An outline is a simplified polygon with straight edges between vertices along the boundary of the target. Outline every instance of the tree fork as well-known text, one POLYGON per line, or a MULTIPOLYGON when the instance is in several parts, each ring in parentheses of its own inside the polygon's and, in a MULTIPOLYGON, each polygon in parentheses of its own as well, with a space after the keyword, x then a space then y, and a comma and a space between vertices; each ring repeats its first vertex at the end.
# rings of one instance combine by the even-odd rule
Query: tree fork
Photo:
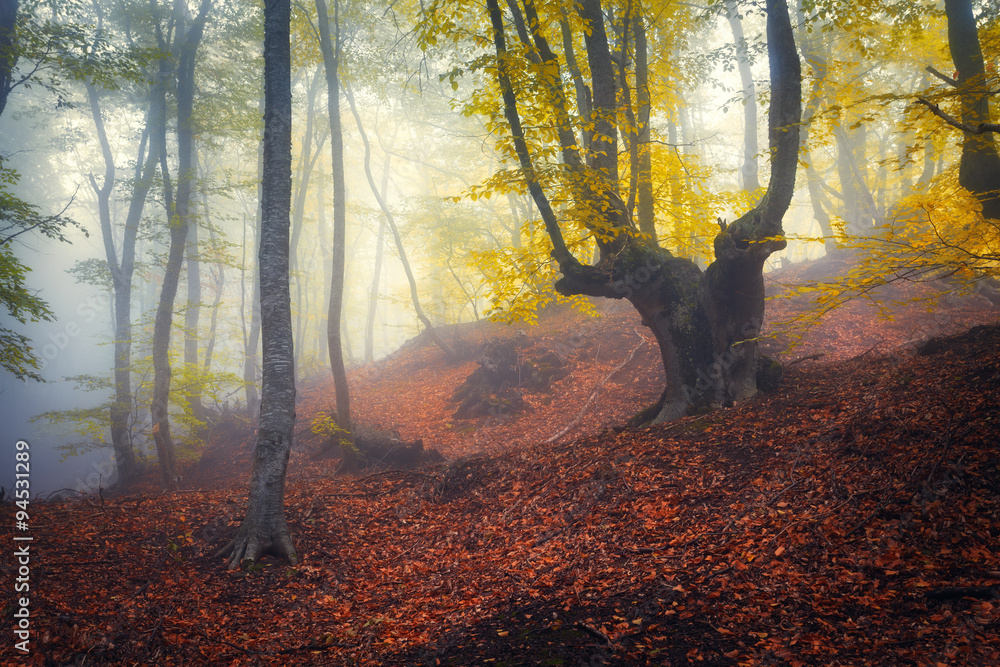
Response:
POLYGON ((772 97, 768 118, 772 168, 767 191, 754 208, 730 225, 723 224, 715 240, 715 261, 703 274, 692 261, 673 256, 669 251, 637 235, 617 190, 617 151, 610 121, 615 102, 615 80, 599 0, 585 0, 580 6, 581 17, 591 26, 586 40, 593 81, 593 112, 602 140, 596 141, 587 163, 605 181, 602 199, 610 226, 617 231, 611 239, 599 240, 602 260, 595 266, 582 265, 566 247, 556 215, 537 180, 517 108, 517 99, 509 75, 502 17, 497 0, 487 0, 497 57, 497 76, 516 153, 525 179, 553 244, 553 254, 563 274, 555 286, 560 293, 628 299, 657 339, 667 382, 660 399, 633 419, 632 426, 675 419, 694 410, 715 408, 751 397, 756 393, 757 339, 764 315, 763 263, 770 254, 785 247, 781 222, 793 194, 798 152, 801 115, 800 65, 785 0, 767 0, 767 28, 772 97))

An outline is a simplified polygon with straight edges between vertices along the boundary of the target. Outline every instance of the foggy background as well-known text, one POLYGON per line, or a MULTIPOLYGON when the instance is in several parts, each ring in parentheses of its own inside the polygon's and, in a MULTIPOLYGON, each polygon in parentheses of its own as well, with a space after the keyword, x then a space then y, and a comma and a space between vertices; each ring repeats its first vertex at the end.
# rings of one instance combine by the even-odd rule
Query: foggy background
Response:
MULTIPOLYGON (((423 52, 368 7, 345 8, 345 75, 372 146, 371 168, 400 229, 425 312, 436 325, 485 318, 498 303, 491 300, 491 265, 482 252, 502 253, 525 244, 537 213, 525 195, 469 197, 469 193, 503 166, 481 116, 460 113, 482 88, 489 72, 470 72, 448 79, 462 57, 423 52)), ((85 392, 65 378, 85 375, 110 378, 113 365, 111 292, 101 285, 80 283, 69 271, 82 262, 105 261, 90 174, 100 180, 105 169, 82 84, 70 80, 57 95, 41 87, 14 90, 0 122, 1 151, 22 176, 16 194, 51 214, 62 210, 82 227, 69 231, 70 243, 28 237, 14 250, 31 271, 27 281, 49 305, 57 320, 11 327, 28 334, 44 364, 46 383, 22 382, 0 371, 0 460, 11 462, 16 440, 31 442, 32 495, 68 488, 91 491, 112 481, 114 466, 110 448, 76 432, 71 419, 55 424, 29 421, 40 413, 98 406, 110 398, 111 391, 85 392), (62 460, 64 446, 87 440, 92 448, 62 460)), ((207 405, 217 411, 245 409, 243 340, 253 292, 261 47, 253 32, 256 10, 222 7, 208 22, 197 66, 198 180, 194 205, 199 219, 201 314, 198 333, 202 353, 209 339, 208 325, 218 299, 212 370, 217 373, 207 405)), ((652 39, 661 101, 653 100, 652 132, 661 145, 658 223, 666 245, 685 249, 701 243, 700 265, 707 264, 718 217, 732 220, 749 201, 740 176, 746 116, 731 26, 725 17, 675 7, 674 25, 652 39), (689 185, 697 196, 681 202, 669 182, 689 185)), ((811 128, 812 165, 837 183, 838 146, 835 127, 850 127, 849 119, 866 118, 864 178, 884 211, 905 188, 900 175, 909 169, 911 182, 933 149, 932 163, 955 163, 957 148, 912 122, 903 111, 908 101, 882 102, 877 117, 858 100, 877 91, 911 92, 932 84, 918 71, 932 61, 948 69, 941 17, 924 17, 923 35, 901 53, 874 28, 860 37, 869 53, 851 51, 856 34, 814 32, 831 55, 850 62, 848 74, 838 73, 811 128)), ((300 205, 292 290, 298 381, 329 375, 325 338, 332 214, 325 81, 307 32, 295 35, 293 159, 296 187, 310 177, 300 205)), ((364 174, 362 141, 346 98, 341 97, 348 217, 344 328, 348 366, 363 364, 368 302, 382 217, 364 174)), ((163 206, 155 183, 145 208, 133 288, 133 379, 141 389, 153 381, 141 360, 147 357, 166 246, 163 206)), ((143 85, 123 82, 119 90, 101 91, 103 114, 118 169, 111 218, 119 226, 124 219, 136 151, 144 120, 143 85)), ((374 359, 390 353, 420 330, 395 246, 386 229, 374 340, 374 359)), ((770 259, 770 267, 824 255, 824 244, 802 174, 800 186, 784 224, 791 240, 787 251, 770 259)), ((766 124, 768 81, 760 13, 747 8, 742 17, 755 85, 760 182, 767 183, 766 124)), ((186 294, 186 272, 177 295, 172 347, 179 361, 186 294)), ((150 435, 140 429, 135 440, 139 453, 151 453, 150 435)), ((0 466, 0 485, 13 487, 13 465, 0 466)), ((172 168, 176 148, 171 117, 167 136, 172 168)), ((804 96, 811 85, 809 63, 804 67, 804 96)), ((105 3, 108 23, 119 5, 105 3)), ((834 200, 830 214, 847 218, 834 200)))

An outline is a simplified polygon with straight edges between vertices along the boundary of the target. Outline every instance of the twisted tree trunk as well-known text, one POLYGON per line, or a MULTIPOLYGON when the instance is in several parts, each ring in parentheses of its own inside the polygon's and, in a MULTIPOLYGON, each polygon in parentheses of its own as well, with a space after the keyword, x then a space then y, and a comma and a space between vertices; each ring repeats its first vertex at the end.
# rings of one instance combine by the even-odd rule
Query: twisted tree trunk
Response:
POLYGON ((763 264, 769 255, 785 247, 781 222, 793 194, 799 144, 798 126, 801 119, 800 65, 785 0, 767 0, 767 31, 772 90, 768 129, 772 166, 768 189, 756 206, 730 225, 723 223, 714 243, 716 259, 704 273, 691 261, 678 257, 640 236, 618 192, 617 148, 612 120, 616 102, 615 77, 599 0, 585 0, 580 4, 592 80, 592 111, 595 121, 588 154, 590 205, 603 212, 603 229, 616 232, 597 234, 601 260, 594 266, 583 265, 567 248, 557 217, 537 177, 517 109, 517 99, 508 71, 512 64, 507 56, 502 15, 497 0, 487 0, 498 59, 498 80, 521 169, 553 244, 552 254, 564 275, 555 284, 560 293, 629 299, 658 341, 667 382, 660 399, 633 419, 633 424, 666 421, 697 410, 727 405, 751 397, 757 392, 758 351, 756 339, 764 318, 763 264))

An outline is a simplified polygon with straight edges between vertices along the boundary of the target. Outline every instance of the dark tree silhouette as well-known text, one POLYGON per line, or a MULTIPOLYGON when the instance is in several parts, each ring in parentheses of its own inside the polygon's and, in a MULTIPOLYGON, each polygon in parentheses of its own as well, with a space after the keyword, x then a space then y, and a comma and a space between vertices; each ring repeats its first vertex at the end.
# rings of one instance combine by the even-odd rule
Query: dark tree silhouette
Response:
POLYGON ((960 184, 978 197, 983 206, 983 213, 988 218, 1000 219, 1000 155, 995 144, 993 132, 986 132, 981 129, 992 125, 990 111, 990 88, 972 6, 971 0, 945 0, 945 9, 947 14, 949 47, 958 76, 955 82, 961 98, 961 121, 965 126, 959 175, 960 184))
POLYGON ((13 69, 18 59, 16 39, 16 27, 19 4, 18 0, 0 0, 0 114, 3 114, 12 85, 13 69))

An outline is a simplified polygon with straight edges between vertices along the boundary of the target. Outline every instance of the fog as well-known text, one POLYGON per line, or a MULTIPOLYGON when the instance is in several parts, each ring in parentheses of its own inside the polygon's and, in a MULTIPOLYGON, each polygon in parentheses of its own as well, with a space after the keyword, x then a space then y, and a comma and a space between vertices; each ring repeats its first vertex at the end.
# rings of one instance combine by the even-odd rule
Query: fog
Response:
MULTIPOLYGON (((67 243, 28 233, 10 247, 26 268, 28 289, 46 301, 54 319, 23 324, 0 312, 4 325, 30 338, 44 383, 0 375, 1 461, 11 461, 17 440, 31 443, 33 495, 67 488, 88 492, 113 483, 116 475, 108 422, 70 411, 107 405, 114 395, 114 303, 97 193, 111 156, 116 167, 108 212, 114 248, 120 258, 140 147, 145 145, 153 59, 140 63, 137 72, 112 59, 107 77, 95 83, 109 145, 102 151, 85 83, 73 75, 42 72, 48 85, 15 87, 0 120, 0 155, 21 177, 11 191, 47 215, 58 213, 78 226, 66 226, 67 243), (92 392, 80 387, 96 379, 105 383, 92 392)), ((536 209, 522 187, 509 186, 501 172, 513 166, 508 145, 496 146, 500 112, 490 93, 491 70, 466 66, 483 45, 421 50, 404 22, 415 17, 416 7, 401 8, 400 30, 369 6, 344 8, 344 77, 371 145, 370 169, 396 224, 417 285, 418 300, 435 327, 516 312, 534 276, 552 270, 536 209), (513 267, 521 273, 515 285, 505 284, 513 267)), ((178 440, 192 452, 199 446, 199 416, 184 411, 185 394, 198 386, 210 420, 248 412, 245 374, 253 318, 261 73, 258 8, 224 3, 209 18, 195 69, 194 119, 196 152, 191 233, 174 308, 170 353, 174 370, 172 410, 178 440), (184 365, 185 334, 195 340, 197 363, 184 365), (195 332, 184 330, 192 308, 199 314, 195 332)), ((755 107, 759 182, 768 184, 767 111, 769 84, 761 13, 748 7, 741 17, 755 90, 744 100, 731 23, 718 13, 673 7, 650 27, 654 99, 650 123, 656 154, 657 227, 664 245, 706 267, 719 221, 736 219, 758 195, 742 189, 747 105, 755 107)), ((811 38, 836 66, 822 95, 816 94, 813 61, 805 60, 804 95, 812 100, 809 166, 842 197, 827 196, 825 213, 843 228, 885 219, 894 201, 908 192, 921 169, 941 174, 957 160, 958 146, 927 130, 929 121, 913 117, 910 97, 933 86, 921 67, 942 61, 943 24, 940 15, 923 16, 923 35, 893 57, 871 24, 855 35, 824 32, 817 21, 811 38), (844 153, 852 151, 863 187, 848 197, 844 153), (902 97, 872 102, 876 93, 896 90, 902 97), (851 51, 855 42, 868 44, 868 52, 851 51)), ((306 17, 300 16, 294 41, 293 96, 292 304, 298 379, 328 378, 327 328, 333 220, 329 123, 323 65, 306 17)), ((347 229, 343 332, 347 365, 356 367, 391 353, 421 330, 399 254, 365 173, 365 150, 346 95, 340 97, 345 150, 347 229), (369 359, 365 347, 376 261, 381 262, 369 359)), ((138 232, 132 295, 132 444, 144 466, 156 464, 149 419, 152 332, 169 242, 161 175, 150 186, 138 232)), ((804 169, 783 226, 791 243, 768 260, 767 269, 823 256, 829 241, 804 169)), ((155 46, 150 17, 135 5, 104 1, 102 17, 78 8, 56 18, 89 26, 101 21, 114 54, 124 58, 130 38, 147 49, 155 46)), ((167 163, 178 180, 177 110, 172 98, 167 109, 167 163)), ((577 255, 593 254, 593 239, 579 233, 577 255)), ((0 466, 0 485, 13 487, 13 468, 0 466)), ((33 62, 23 59, 18 71, 26 74, 33 62)))

